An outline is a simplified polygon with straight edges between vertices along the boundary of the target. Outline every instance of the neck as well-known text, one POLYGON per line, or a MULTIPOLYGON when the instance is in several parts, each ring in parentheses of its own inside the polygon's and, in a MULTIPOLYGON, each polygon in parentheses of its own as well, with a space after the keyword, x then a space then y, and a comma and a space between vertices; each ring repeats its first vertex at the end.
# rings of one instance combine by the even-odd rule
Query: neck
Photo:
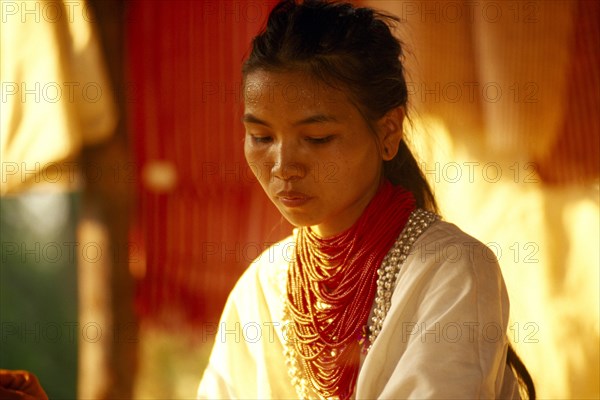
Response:
POLYGON ((382 177, 377 185, 375 185, 354 203, 351 207, 353 212, 344 218, 339 218, 339 214, 330 218, 333 221, 310 226, 310 230, 319 237, 324 239, 332 237, 343 233, 354 226, 363 213, 380 189, 383 183, 385 178, 382 177))

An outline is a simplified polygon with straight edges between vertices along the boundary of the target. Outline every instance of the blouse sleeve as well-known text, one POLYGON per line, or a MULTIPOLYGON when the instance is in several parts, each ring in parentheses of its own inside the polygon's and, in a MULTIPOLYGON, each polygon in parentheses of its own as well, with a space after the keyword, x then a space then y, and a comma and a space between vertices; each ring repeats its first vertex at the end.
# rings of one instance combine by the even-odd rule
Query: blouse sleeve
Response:
POLYGON ((416 242, 400 273, 390 309, 385 319, 380 333, 364 360, 357 386, 357 398, 397 399, 402 398, 451 398, 455 399, 496 398, 507 391, 505 385, 514 385, 512 373, 506 366, 507 339, 506 334, 509 310, 508 296, 496 257, 487 247, 450 224, 439 221, 430 227, 416 242))

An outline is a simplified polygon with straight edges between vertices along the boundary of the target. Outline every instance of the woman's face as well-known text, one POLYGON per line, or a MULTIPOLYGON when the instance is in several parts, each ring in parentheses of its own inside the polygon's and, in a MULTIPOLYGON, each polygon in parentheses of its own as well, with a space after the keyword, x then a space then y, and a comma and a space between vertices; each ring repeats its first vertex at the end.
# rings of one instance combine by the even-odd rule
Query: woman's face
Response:
POLYGON ((356 221, 376 192, 380 183, 383 166, 379 143, 358 110, 349 100, 344 92, 316 82, 304 74, 291 72, 268 72, 259 70, 248 74, 244 91, 245 105, 243 120, 245 127, 245 154, 247 161, 266 193, 285 218, 295 226, 311 226, 316 233, 323 237, 334 235, 348 228, 356 221))

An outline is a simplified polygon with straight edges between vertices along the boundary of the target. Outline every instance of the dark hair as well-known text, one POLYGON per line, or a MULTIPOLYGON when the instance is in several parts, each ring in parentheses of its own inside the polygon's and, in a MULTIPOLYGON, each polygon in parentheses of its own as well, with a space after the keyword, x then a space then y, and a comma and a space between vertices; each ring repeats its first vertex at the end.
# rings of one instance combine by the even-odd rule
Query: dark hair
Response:
MULTIPOLYGON (((398 20, 394 17, 366 8, 355 8, 351 4, 310 0, 297 4, 294 0, 282 1, 272 10, 265 29, 253 41, 251 54, 243 65, 243 77, 254 70, 281 71, 303 71, 327 84, 345 89, 371 128, 374 123, 392 109, 407 105, 408 93, 401 58, 403 54, 401 44, 392 34, 388 24, 398 20)), ((402 186, 413 193, 418 207, 437 212, 437 206, 431 189, 415 158, 403 138, 395 158, 384 163, 384 174, 393 184, 402 186)))
MULTIPOLYGON (((402 62, 403 55, 402 44, 392 33, 390 27, 399 22, 396 17, 368 8, 358 8, 348 3, 332 1, 304 0, 300 5, 294 0, 283 0, 274 7, 268 19, 265 29, 253 40, 251 53, 243 66, 243 77, 256 70, 277 71, 302 71, 330 85, 345 89, 371 128, 374 123, 392 109, 407 106, 408 92, 402 62)), ((437 212, 437 206, 432 190, 403 137, 396 157, 384 163, 384 174, 393 184, 402 186, 413 193, 418 207, 437 212)), ((521 387, 529 399, 535 399, 535 389, 531 376, 513 348, 509 345, 506 362, 515 372, 521 387)))

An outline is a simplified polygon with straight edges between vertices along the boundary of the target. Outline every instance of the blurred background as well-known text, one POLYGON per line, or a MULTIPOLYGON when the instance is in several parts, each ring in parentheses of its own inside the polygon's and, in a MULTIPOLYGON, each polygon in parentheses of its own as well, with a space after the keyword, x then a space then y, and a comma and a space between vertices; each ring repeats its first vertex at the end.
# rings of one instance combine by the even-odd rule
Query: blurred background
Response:
MULTIPOLYGON (((153 0, 1 1, 1 72, 0 368, 28 369, 37 374, 52 399, 183 399, 194 398, 227 295, 246 266, 265 248, 291 233, 244 163, 240 67, 253 36, 260 30, 275 0, 166 1, 153 0)), ((487 244, 498 256, 512 301, 508 336, 532 373, 540 398, 600 398, 599 250, 600 80, 600 3, 594 0, 564 1, 356 1, 354 2, 385 10, 399 17, 398 33, 405 45, 411 106, 407 135, 434 189, 444 217, 487 244)))

